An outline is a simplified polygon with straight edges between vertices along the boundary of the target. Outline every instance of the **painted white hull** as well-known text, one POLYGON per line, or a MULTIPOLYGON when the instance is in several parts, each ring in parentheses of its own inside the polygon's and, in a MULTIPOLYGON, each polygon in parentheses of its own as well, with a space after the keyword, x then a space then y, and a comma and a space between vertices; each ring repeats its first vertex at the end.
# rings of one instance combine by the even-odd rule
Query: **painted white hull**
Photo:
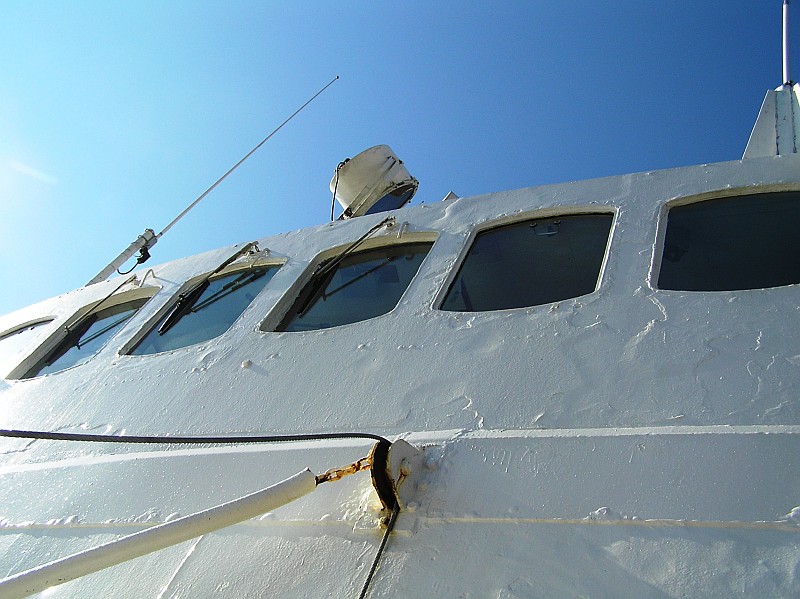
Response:
MULTIPOLYGON (((327 330, 298 333, 261 332, 260 324, 276 320, 296 294, 307 266, 319 253, 353 241, 383 217, 377 214, 258 241, 288 262, 227 333, 202 344, 148 357, 117 354, 189 278, 212 269, 233 251, 228 248, 156 267, 148 283, 162 287, 158 295, 90 361, 66 371, 29 380, 0 382, 3 428, 141 435, 200 435, 363 431, 424 446, 426 467, 415 473, 416 493, 400 515, 369 591, 369 597, 440 597, 797 596, 800 591, 800 529, 790 513, 800 502, 800 351, 797 340, 800 287, 705 293, 656 290, 652 282, 665 203, 681 198, 700 198, 800 188, 800 159, 790 156, 708 165, 521 190, 409 208, 394 213, 408 233, 437 240, 397 309, 381 317, 327 330), (475 314, 434 310, 476 227, 535 216, 600 210, 616 214, 599 290, 579 298, 537 307, 475 314)), ((318 473, 365 456, 371 443, 358 440, 225 447, 173 448, 3 439, 0 472, 2 574, 8 575, 169 519, 255 491, 307 467, 318 473)), ((265 516, 52 588, 46 596, 343 596, 358 596, 382 537, 377 499, 366 473, 355 474, 265 516)), ((112 281, 72 292, 1 318, 0 331, 43 316, 69 317, 79 308, 108 294, 119 282, 112 281)), ((2 366, 7 374, 33 346, 2 366)))

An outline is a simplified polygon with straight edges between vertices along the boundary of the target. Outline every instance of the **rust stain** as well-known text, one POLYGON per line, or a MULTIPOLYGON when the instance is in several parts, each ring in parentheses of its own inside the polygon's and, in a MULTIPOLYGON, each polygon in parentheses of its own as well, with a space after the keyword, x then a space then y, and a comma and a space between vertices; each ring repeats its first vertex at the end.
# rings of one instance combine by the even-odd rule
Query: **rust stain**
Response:
POLYGON ((360 471, 370 469, 372 466, 372 461, 370 456, 367 456, 360 459, 347 466, 340 468, 334 468, 316 477, 317 484, 320 484, 324 482, 337 481, 345 476, 353 474, 360 471))

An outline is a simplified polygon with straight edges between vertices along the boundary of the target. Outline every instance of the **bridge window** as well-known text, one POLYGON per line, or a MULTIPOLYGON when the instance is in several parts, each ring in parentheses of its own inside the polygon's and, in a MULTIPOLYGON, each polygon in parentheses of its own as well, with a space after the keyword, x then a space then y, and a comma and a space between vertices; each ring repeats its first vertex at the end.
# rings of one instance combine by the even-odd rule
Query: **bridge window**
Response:
POLYGON ((180 348, 203 342, 223 334, 245 310, 279 269, 280 265, 257 266, 225 272, 219 275, 201 280, 180 295, 167 311, 147 334, 129 353, 135 355, 147 355, 180 348))
POLYGON ((324 329, 365 320, 385 314, 395 308, 431 247, 432 243, 416 243, 381 247, 334 258, 320 264, 311 279, 275 330, 293 332, 324 329))
POLYGON ((613 214, 577 214, 523 221, 484 231, 477 235, 441 306, 441 310, 473 312, 497 310, 543 305, 591 293, 597 288, 608 242, 613 214))
POLYGON ((703 201, 672 207, 668 213, 664 245, 658 278, 658 287, 667 290, 702 291, 720 291, 768 288, 800 283, 800 191, 754 194, 703 201))
POLYGON ((51 350, 20 378, 26 379, 41 375, 58 372, 85 362, 97 353, 149 299, 145 297, 89 312, 74 320, 65 327, 65 333, 55 347, 51 350))

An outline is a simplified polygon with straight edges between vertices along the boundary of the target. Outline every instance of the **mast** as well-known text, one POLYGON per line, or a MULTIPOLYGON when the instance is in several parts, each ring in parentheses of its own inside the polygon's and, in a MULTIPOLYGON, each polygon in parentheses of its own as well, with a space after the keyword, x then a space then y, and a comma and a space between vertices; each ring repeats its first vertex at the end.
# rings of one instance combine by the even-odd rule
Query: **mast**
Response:
POLYGON ((782 68, 783 84, 774 90, 769 90, 765 97, 742 159, 797 154, 800 143, 800 85, 791 81, 789 62, 789 0, 783 0, 782 20, 782 68))
POLYGON ((161 237, 234 171, 251 156, 273 136, 339 78, 338 75, 328 83, 308 100, 290 116, 286 119, 224 174, 219 178, 164 228, 160 233, 156 234, 153 230, 148 228, 135 240, 115 259, 85 284, 88 286, 105 280, 120 268, 124 264, 138 251, 140 254, 137 258, 137 262, 131 270, 121 274, 127 274, 150 258, 149 249, 153 247, 161 237))
POLYGON ((789 52, 789 0, 783 0, 783 26, 782 30, 783 34, 782 42, 783 54, 783 81, 785 86, 791 86, 792 84, 790 73, 789 52))

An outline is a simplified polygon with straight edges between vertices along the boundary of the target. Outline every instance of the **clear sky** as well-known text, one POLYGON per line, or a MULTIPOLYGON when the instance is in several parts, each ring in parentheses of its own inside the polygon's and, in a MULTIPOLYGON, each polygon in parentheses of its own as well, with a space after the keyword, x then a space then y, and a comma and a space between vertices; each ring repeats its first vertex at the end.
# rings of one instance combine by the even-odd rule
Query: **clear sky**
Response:
MULTIPOLYGON (((421 184, 414 203, 439 201, 451 190, 462 196, 550 183, 740 158, 766 90, 781 85, 781 0, 662 0, 481 2, 417 1, 410 2, 122 1, 3 1, 0 16, 0 315, 83 285, 148 227, 158 232, 261 139, 336 75, 337 81, 159 241, 148 267, 190 254, 325 222, 330 210, 329 180, 337 162, 378 143, 390 145, 421 184)), ((800 2, 792 6, 793 62, 800 70, 800 2)))

